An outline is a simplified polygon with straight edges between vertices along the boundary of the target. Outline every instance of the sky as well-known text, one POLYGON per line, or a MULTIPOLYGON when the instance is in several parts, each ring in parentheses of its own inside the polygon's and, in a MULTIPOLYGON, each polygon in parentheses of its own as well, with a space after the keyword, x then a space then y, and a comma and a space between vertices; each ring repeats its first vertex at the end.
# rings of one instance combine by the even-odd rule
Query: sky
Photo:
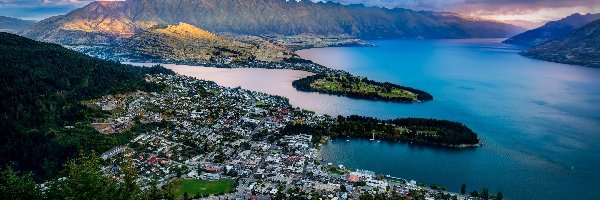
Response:
POLYGON ((409 8, 415 10, 422 10, 445 11, 458 13, 464 15, 475 17, 505 21, 511 23, 526 23, 525 21, 531 22, 537 24, 560 19, 574 13, 586 14, 587 13, 600 13, 600 0, 333 0, 336 2, 347 4, 361 3, 370 6, 377 6, 391 8, 398 7, 409 8))
MULTIPOLYGON (((562 18, 574 13, 600 13, 600 0, 311 0, 314 1, 333 1, 345 4, 353 4, 360 3, 370 6, 375 6, 391 8, 399 7, 417 10, 442 11, 453 12, 468 16, 499 20, 523 26, 538 26, 545 22, 562 18)), ((0 0, 0 15, 25 19, 39 20, 56 15, 65 14, 72 10, 83 6, 92 1, 88 0, 0 0)))
POLYGON ((18 18, 32 20, 39 20, 44 19, 48 17, 58 15, 65 14, 75 9, 83 6, 87 4, 92 1, 76 0, 0 0, 0 15, 5 16, 18 18))

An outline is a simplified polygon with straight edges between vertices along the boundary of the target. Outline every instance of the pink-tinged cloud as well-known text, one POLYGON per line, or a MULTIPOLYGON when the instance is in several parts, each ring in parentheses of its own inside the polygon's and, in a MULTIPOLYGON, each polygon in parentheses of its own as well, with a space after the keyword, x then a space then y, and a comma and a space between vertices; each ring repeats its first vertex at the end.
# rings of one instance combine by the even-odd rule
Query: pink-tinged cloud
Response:
POLYGON ((77 8, 83 7, 94 0, 0 0, 0 15, 5 16, 14 17, 23 19, 34 20, 41 20, 48 17, 58 15, 65 14, 77 8))
POLYGON ((315 1, 332 1, 344 4, 356 4, 361 3, 367 6, 375 6, 391 8, 407 8, 417 10, 444 11, 459 13, 465 15, 503 20, 517 20, 542 21, 546 21, 559 19, 574 13, 600 13, 600 0, 312 0, 315 1))
MULTIPOLYGON (((95 0, 0 0, 0 5, 5 5, 26 6, 42 6, 47 5, 45 6, 60 5, 78 5, 87 4, 95 0)), ((124 1, 122 0, 102 0, 105 1, 124 1)))
MULTIPOLYGON (((574 13, 600 13, 600 0, 309 0, 312 1, 332 1, 344 4, 356 4, 360 3, 369 6, 374 6, 392 8, 406 8, 416 10, 441 11, 447 11, 475 17, 480 17, 500 20, 505 21, 529 21, 540 22, 559 19, 574 13)), ((64 14, 74 9, 85 5, 93 0, 0 0, 0 15, 5 15, 32 19, 33 18, 42 18, 57 14, 64 14)))

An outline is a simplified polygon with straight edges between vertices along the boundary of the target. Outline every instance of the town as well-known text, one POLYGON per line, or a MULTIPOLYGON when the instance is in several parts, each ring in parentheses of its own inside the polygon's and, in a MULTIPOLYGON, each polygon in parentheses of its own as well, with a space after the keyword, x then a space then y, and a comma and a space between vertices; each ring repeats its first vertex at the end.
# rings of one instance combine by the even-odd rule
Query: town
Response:
POLYGON ((318 138, 308 134, 286 135, 279 133, 288 124, 324 125, 334 123, 331 117, 292 107, 285 98, 237 88, 225 88, 211 82, 178 75, 155 75, 146 77, 146 81, 164 86, 163 92, 137 92, 126 94, 112 95, 84 102, 85 105, 110 113, 106 119, 97 119, 93 126, 103 134, 119 134, 137 126, 145 125, 153 127, 149 131, 136 133, 135 137, 127 145, 116 147, 102 154, 101 158, 105 161, 105 173, 109 175, 116 173, 126 160, 132 160, 135 167, 139 169, 139 183, 146 189, 155 184, 161 187, 177 181, 221 181, 229 184, 222 191, 211 194, 181 190, 180 197, 190 198, 243 199, 354 199, 369 197, 432 199, 468 199, 472 198, 462 194, 447 192, 443 187, 428 187, 413 180, 406 180, 359 169, 348 169, 341 165, 323 162, 319 156, 319 146, 331 138, 323 136, 318 138))

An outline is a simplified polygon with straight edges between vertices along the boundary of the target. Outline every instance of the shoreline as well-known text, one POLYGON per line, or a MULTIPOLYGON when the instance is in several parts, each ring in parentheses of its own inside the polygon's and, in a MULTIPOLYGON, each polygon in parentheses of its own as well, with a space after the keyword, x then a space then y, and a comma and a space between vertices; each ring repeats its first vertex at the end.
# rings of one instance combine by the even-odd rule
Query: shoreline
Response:
MULTIPOLYGON (((401 141, 394 140, 379 138, 381 139, 372 140, 375 142, 384 142, 394 144, 399 144, 417 146, 425 147, 430 148, 436 148, 451 149, 455 150, 457 149, 461 150, 462 149, 473 149, 484 146, 482 145, 484 144, 480 141, 479 143, 475 144, 457 144, 459 145, 451 144, 428 143, 417 142, 403 141, 401 141)), ((326 143, 332 141, 330 140, 338 139, 345 140, 343 139, 350 140, 367 140, 372 141, 366 137, 344 137, 340 136, 336 137, 332 137, 328 136, 328 141, 327 139, 326 143)))
MULTIPOLYGON (((247 66, 247 65, 239 67, 222 67, 223 65, 219 64, 207 65, 193 62, 189 63, 185 62, 165 62, 150 60, 149 62, 127 61, 123 61, 119 63, 141 66, 149 67, 155 65, 174 65, 192 67, 199 67, 221 69, 265 69, 288 70, 292 70, 305 72, 312 73, 308 75, 299 79, 295 80, 290 83, 298 92, 316 93, 360 100, 377 101, 399 103, 407 104, 418 103, 424 103, 430 101, 434 99, 433 97, 430 98, 413 100, 409 101, 397 99, 393 99, 378 97, 368 97, 359 95, 349 94, 343 94, 323 91, 315 89, 305 90, 298 87, 296 83, 310 77, 318 75, 324 73, 315 72, 308 70, 299 69, 295 68, 275 67, 270 68, 247 66)), ((380 82, 372 81, 381 84, 390 84, 394 87, 397 87, 410 92, 418 91, 418 93, 427 94, 425 95, 431 96, 430 94, 424 91, 405 86, 398 85, 393 83, 384 82, 380 82)), ((338 71, 333 73, 341 73, 353 76, 347 72, 339 70, 338 71)), ((335 71, 336 70, 326 67, 324 68, 330 69, 335 71)))
MULTIPOLYGON (((328 165, 335 166, 342 165, 339 163, 330 163, 325 160, 323 156, 323 146, 330 142, 334 139, 341 139, 337 138, 327 137, 324 143, 320 143, 315 147, 317 150, 316 158, 322 166, 330 166, 328 165)), ((409 182, 417 180, 411 179, 411 180, 401 177, 396 177, 389 174, 385 174, 383 179, 391 183, 405 185, 412 184, 409 182)), ((418 186, 419 188, 428 190, 436 192, 440 191, 449 193, 467 198, 471 196, 467 194, 462 194, 457 191, 446 189, 448 190, 436 190, 426 185, 424 186, 418 186)), ((365 170, 370 171, 369 169, 364 169, 344 168, 350 171, 360 171, 365 170)), ((367 139, 361 138, 347 138, 347 140, 365 140, 367 139)), ((385 140, 380 140, 383 142, 394 143, 396 142, 385 140)), ((446 146, 436 146, 439 148, 443 148, 446 146)), ((378 171, 371 171, 377 174, 378 171)), ((419 183, 423 183, 422 181, 418 181, 419 183)), ((380 142, 378 141, 371 141, 374 142, 380 142)), ((412 144, 405 144, 408 145, 414 145, 412 144)), ((422 144, 415 144, 418 145, 424 145, 422 144)), ((442 187, 448 187, 446 186, 439 186, 442 187)), ((476 144, 478 145, 482 143, 476 144)))
MULTIPOLYGON (((199 68, 210 69, 223 69, 221 68, 217 68, 200 66, 176 65, 172 67, 170 65, 168 68, 175 71, 177 74, 215 82, 221 86, 233 88, 239 87, 271 95, 284 97, 289 101, 289 97, 281 94, 244 87, 241 83, 230 85, 222 83, 217 83, 217 80, 205 77, 200 77, 207 74, 201 71, 194 71, 199 68), (174 69, 173 67, 180 67, 185 68, 182 70, 174 69)), ((455 149, 475 148, 481 146, 481 140, 476 144, 470 144, 466 143, 460 144, 451 144, 435 142, 431 142, 432 138, 425 138, 410 136, 402 141, 398 141, 403 136, 397 135, 389 139, 382 139, 391 142, 395 142, 412 144, 416 144, 433 147, 443 147, 455 149)), ((416 119, 420 119, 422 122, 406 122, 408 126, 416 126, 422 128, 411 128, 411 132, 417 132, 428 126, 418 125, 424 121, 431 123, 439 122, 441 125, 430 127, 436 127, 440 131, 449 131, 451 127, 455 127, 457 126, 466 128, 465 130, 459 129, 462 131, 468 131, 460 134, 474 133, 476 138, 478 137, 476 133, 472 132, 468 127, 459 122, 447 120, 432 119, 424 118, 413 118, 416 119)), ((385 120, 385 119, 372 118, 372 119, 391 126, 394 126, 392 121, 397 120, 410 120, 412 117, 402 117, 398 118, 390 119, 385 120)), ((351 135, 328 136, 332 138, 349 136, 353 138, 369 138, 371 135, 366 135, 354 133, 350 133, 351 135)), ((269 69, 255 68, 234 68, 230 70, 242 70, 247 69, 252 70, 256 69, 267 70, 269 69)), ((151 66, 157 64, 165 64, 163 63, 144 63, 143 66, 151 66)), ((355 115, 348 115, 346 116, 341 116, 349 119, 355 115)), ((220 73, 216 73, 208 76, 220 76, 220 73)), ((321 93, 318 95, 329 95, 338 96, 340 95, 326 94, 321 93)), ((343 96, 343 97, 347 98, 358 99, 353 97, 343 96)), ((461 131, 453 132, 450 134, 457 134, 461 131)), ((311 73, 299 70, 294 70, 305 73, 311 73)), ((127 63, 136 65, 140 63, 127 63)), ((301 109, 310 109, 308 108, 298 107, 301 109)), ((306 92, 299 90, 295 89, 298 92, 306 92)), ((391 136, 389 132, 385 135, 391 136)), ((373 100, 366 100, 368 101, 377 102, 373 100)), ((293 69, 284 69, 288 71, 293 69)))

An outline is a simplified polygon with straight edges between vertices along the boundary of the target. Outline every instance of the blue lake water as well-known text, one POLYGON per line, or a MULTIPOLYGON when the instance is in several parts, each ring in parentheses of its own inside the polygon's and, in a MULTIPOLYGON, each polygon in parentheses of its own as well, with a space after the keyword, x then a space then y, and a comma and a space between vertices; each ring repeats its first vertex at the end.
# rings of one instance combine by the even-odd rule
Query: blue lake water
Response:
POLYGON ((310 49, 298 52, 302 57, 327 66, 348 71, 356 75, 365 76, 380 81, 388 81, 424 90, 432 94, 436 100, 418 104, 403 104, 367 101, 340 98, 320 112, 335 114, 356 114, 384 118, 407 117, 423 117, 445 119, 462 122, 477 132, 484 143, 483 147, 467 150, 451 150, 384 142, 378 143, 365 140, 336 140, 324 146, 322 153, 325 161, 353 168, 367 169, 386 174, 447 186, 450 190, 459 191, 461 183, 466 183, 470 190, 487 187, 492 191, 501 191, 511 199, 597 199, 600 186, 600 100, 600 69, 552 63, 526 58, 516 54, 523 49, 517 46, 501 44, 499 39, 476 39, 472 40, 405 40, 373 41, 378 47, 353 47, 310 49))
POLYGON ((452 191, 459 191, 462 183, 467 183, 469 192, 487 187, 493 193, 500 191, 509 199, 597 199, 600 186, 600 98, 600 69, 552 63, 526 58, 517 54, 523 48, 516 46, 501 44, 501 39, 471 39, 467 40, 400 40, 372 41, 378 47, 339 47, 302 50, 298 52, 302 57, 330 67, 344 70, 379 81, 387 81, 420 89, 431 93, 434 97, 433 101, 415 104, 406 104, 361 100, 315 93, 298 92, 291 85, 291 81, 310 75, 306 72, 289 70, 247 69, 222 69, 175 65, 164 65, 181 74, 214 81, 223 86, 244 88, 288 97, 292 105, 330 115, 349 115, 354 114, 381 118, 420 117, 444 119, 462 122, 479 134, 484 146, 472 149, 458 149, 438 148, 386 142, 374 142, 366 140, 335 140, 323 146, 321 153, 325 161, 357 169, 367 169, 379 173, 446 186, 452 191))

